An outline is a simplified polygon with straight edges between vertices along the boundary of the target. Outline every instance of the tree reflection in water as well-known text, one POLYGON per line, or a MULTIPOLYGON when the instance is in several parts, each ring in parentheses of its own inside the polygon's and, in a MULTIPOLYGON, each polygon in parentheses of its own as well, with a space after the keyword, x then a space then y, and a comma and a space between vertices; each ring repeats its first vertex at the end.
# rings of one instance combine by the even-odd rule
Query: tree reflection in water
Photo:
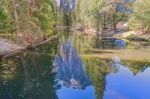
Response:
MULTIPOLYGON (((95 89, 95 97, 98 99, 102 99, 106 90, 108 82, 106 80, 107 76, 111 77, 110 73, 116 73, 117 76, 118 71, 122 72, 118 67, 123 66, 131 70, 128 72, 133 72, 134 76, 135 76, 150 67, 150 62, 126 61, 112 62, 112 60, 103 60, 94 56, 90 55, 95 44, 94 39, 87 36, 85 37, 78 35, 71 35, 67 32, 62 34, 66 34, 64 35, 63 39, 61 37, 60 42, 61 42, 59 48, 58 45, 59 41, 57 40, 52 43, 48 43, 30 51, 26 51, 21 55, 19 55, 3 59, 0 60, 0 99, 57 99, 58 95, 57 91, 62 85, 68 88, 76 89, 81 90, 86 90, 87 87, 92 85, 95 89), (52 72, 55 70, 58 72, 52 72), (56 64, 55 69, 54 68, 56 64)), ((142 83, 137 82, 138 85, 142 83)), ((125 91, 127 90, 121 89, 125 91)), ((70 94, 69 92, 66 94, 70 94)))
MULTIPOLYGON (((70 35, 65 39, 62 40, 59 48, 58 53, 55 58, 55 64, 57 68, 57 79, 60 85, 65 87, 70 88, 82 90, 86 90, 87 87, 91 85, 95 88, 95 95, 97 99, 103 99, 104 97, 104 93, 106 90, 107 80, 106 82, 107 75, 109 75, 111 73, 118 73, 119 69, 120 66, 124 66, 128 67, 131 71, 138 73, 142 72, 144 70, 150 66, 149 63, 144 62, 142 63, 130 61, 126 62, 122 61, 118 58, 121 61, 115 62, 113 62, 115 61, 110 59, 108 60, 103 60, 99 58, 90 56, 91 55, 85 55, 83 54, 90 53, 90 51, 94 46, 93 42, 94 43, 92 38, 88 38, 88 36, 84 37, 80 36, 70 35), (81 57, 80 55, 81 52, 81 57)), ((71 94, 71 91, 70 93, 67 94, 71 94)), ((62 87, 63 90, 64 87, 62 87)))
POLYGON ((25 52, 23 55, 20 55, 12 57, 5 59, 2 60, 0 67, 0 99, 57 99, 56 91, 55 90, 54 86, 55 82, 54 81, 55 77, 55 73, 52 72, 53 68, 53 59, 55 55, 56 54, 58 41, 57 40, 52 43, 49 43, 45 45, 43 45, 34 50, 25 52))
POLYGON ((91 58, 82 57, 82 59, 80 57, 73 45, 72 41, 68 40, 66 41, 61 43, 61 44, 58 51, 60 51, 59 52, 55 59, 55 62, 57 70, 57 78, 59 82, 61 82, 62 85, 68 88, 69 87, 77 89, 81 89, 83 90, 87 87, 91 85, 93 85, 96 91, 96 93, 97 99, 102 99, 104 91, 105 91, 105 87, 106 81, 105 79, 108 73, 115 72, 115 67, 112 67, 110 61, 105 61, 97 59, 91 58), (83 59, 83 62, 82 60, 83 59))
POLYGON ((86 67, 86 71, 89 76, 91 79, 93 85, 95 89, 96 98, 98 99, 102 99, 104 94, 105 88, 106 82, 107 84, 106 80, 106 76, 111 73, 113 72, 117 72, 117 70, 115 66, 111 66, 111 62, 108 60, 103 60, 91 58, 84 58, 84 60, 86 67))

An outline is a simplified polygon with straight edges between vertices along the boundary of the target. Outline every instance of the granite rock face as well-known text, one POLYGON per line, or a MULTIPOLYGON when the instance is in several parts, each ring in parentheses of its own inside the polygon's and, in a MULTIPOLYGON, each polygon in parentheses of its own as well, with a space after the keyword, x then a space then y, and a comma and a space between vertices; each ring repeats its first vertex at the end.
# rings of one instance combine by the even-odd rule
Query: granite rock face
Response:
POLYGON ((60 9, 64 11, 69 12, 73 11, 75 9, 76 1, 77 0, 56 0, 57 4, 57 5, 60 9))

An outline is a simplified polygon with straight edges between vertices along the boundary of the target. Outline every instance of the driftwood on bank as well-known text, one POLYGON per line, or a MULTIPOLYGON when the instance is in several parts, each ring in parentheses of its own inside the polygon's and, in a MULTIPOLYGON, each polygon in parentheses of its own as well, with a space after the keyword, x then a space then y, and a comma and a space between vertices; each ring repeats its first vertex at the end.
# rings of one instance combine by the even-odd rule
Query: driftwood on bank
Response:
POLYGON ((20 51, 25 49, 25 47, 17 44, 15 44, 9 41, 2 39, 0 39, 0 56, 4 56, 10 53, 12 53, 20 51))
POLYGON ((27 49, 31 49, 36 48, 36 47, 49 42, 50 41, 55 40, 57 37, 57 35, 55 35, 38 43, 26 46, 23 46, 15 44, 12 43, 3 39, 0 39, 0 57, 6 58, 7 57, 13 56, 17 54, 21 53, 25 50, 27 49))
POLYGON ((31 49, 41 45, 49 42, 50 41, 55 40, 57 37, 57 35, 55 35, 53 36, 48 39, 46 39, 41 42, 31 45, 30 45, 26 48, 30 49, 31 47, 31 49))

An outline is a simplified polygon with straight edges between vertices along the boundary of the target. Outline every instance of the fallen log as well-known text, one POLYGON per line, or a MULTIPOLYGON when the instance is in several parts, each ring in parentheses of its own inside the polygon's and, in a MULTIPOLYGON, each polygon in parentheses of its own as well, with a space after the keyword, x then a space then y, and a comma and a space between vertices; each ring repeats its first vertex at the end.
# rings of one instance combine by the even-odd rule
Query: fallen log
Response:
POLYGON ((54 40, 59 36, 55 35, 51 37, 50 38, 38 43, 27 46, 28 49, 32 49, 36 48, 36 47, 49 42, 50 41, 54 40))
MULTIPOLYGON (((57 35, 51 37, 50 38, 38 43, 30 45, 23 47, 18 48, 20 49, 10 50, 4 51, 0 53, 0 56, 4 58, 10 57, 16 55, 16 54, 20 54, 24 51, 28 49, 31 50, 29 49, 33 49, 41 45, 49 42, 50 41, 52 41, 56 39, 57 37, 57 35)), ((18 44, 18 46, 19 46, 19 45, 18 44)))

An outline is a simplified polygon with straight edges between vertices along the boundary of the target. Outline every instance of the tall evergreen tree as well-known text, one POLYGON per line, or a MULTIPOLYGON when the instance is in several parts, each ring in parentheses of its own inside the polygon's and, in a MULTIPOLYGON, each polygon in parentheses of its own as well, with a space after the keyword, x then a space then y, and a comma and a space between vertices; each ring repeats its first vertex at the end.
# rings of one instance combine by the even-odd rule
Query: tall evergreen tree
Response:
POLYGON ((150 4, 149 0, 137 0, 134 5, 134 11, 132 16, 129 22, 129 25, 131 29, 138 30, 145 32, 146 32, 150 31, 150 23, 149 25, 150 21, 150 4))

